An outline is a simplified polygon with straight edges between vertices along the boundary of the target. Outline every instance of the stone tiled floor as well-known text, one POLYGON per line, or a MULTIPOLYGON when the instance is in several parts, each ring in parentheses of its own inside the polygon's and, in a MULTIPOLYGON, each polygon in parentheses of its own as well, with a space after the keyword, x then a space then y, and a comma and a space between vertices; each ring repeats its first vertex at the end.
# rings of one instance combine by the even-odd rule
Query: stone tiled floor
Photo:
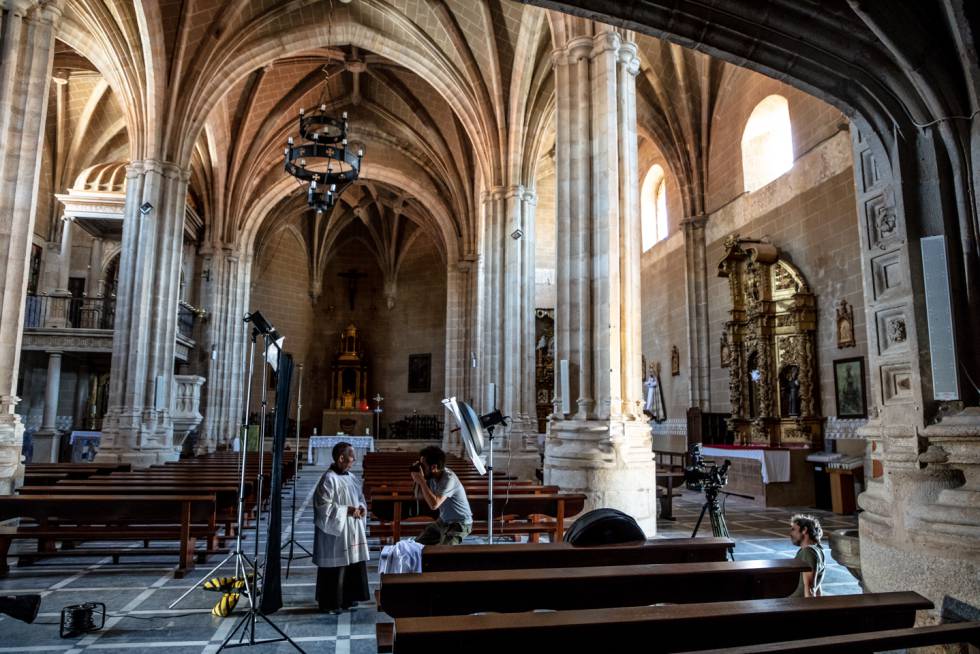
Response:
MULTIPOLYGON (((736 497, 729 497, 725 506, 726 523, 731 535, 736 541, 735 558, 739 560, 793 558, 797 550, 789 540, 789 520, 794 513, 801 512, 816 516, 820 521, 825 533, 823 541, 827 567, 824 579, 823 590, 826 595, 857 594, 862 592, 857 580, 842 566, 832 559, 829 543, 829 532, 841 529, 857 527, 857 515, 842 516, 829 512, 806 508, 778 508, 762 509, 750 502, 736 497)), ((672 522, 660 520, 657 537, 690 537, 698 518, 703 501, 703 495, 687 490, 674 499, 673 514, 676 520, 672 522)), ((710 536, 712 531, 707 515, 699 528, 699 536, 710 536)))
MULTIPOLYGON (((136 564, 113 565, 109 559, 48 559, 29 567, 13 567, 10 576, 0 580, 0 594, 41 593, 43 598, 39 619, 31 626, 0 615, 0 652, 62 652, 68 654, 103 651, 213 654, 237 621, 240 609, 233 618, 213 618, 209 612, 218 595, 197 589, 172 610, 167 606, 220 560, 199 568, 185 580, 172 579, 172 561, 148 558, 136 564), (109 616, 104 630, 73 639, 59 639, 57 622, 63 606, 91 601, 106 603, 109 616)), ((379 617, 373 604, 365 603, 355 611, 336 616, 315 612, 314 595, 315 569, 306 558, 293 563, 290 577, 283 582, 285 608, 271 617, 308 652, 351 654, 375 652, 374 626, 379 617)), ((795 551, 787 536, 790 510, 761 510, 733 498, 727 505, 728 528, 737 540, 736 559, 748 559, 792 557, 795 551)), ((299 516, 295 530, 298 540, 312 547, 311 491, 322 470, 309 467, 302 472, 297 485, 299 516)), ((661 522, 659 536, 689 536, 700 509, 699 497, 689 491, 675 501, 676 523, 661 522)), ((829 594, 860 593, 859 586, 841 566, 831 562, 827 548, 829 566, 824 587, 829 594)), ((855 518, 817 512, 828 530, 856 525, 855 518)), ((247 649, 256 652, 294 652, 287 644, 270 644, 247 649)), ((291 489, 285 493, 284 541, 289 533, 288 509, 291 489)), ((378 585, 375 560, 369 566, 372 589, 378 585)), ((261 638, 273 635, 271 629, 262 625, 256 632, 261 638)), ((255 544, 247 543, 244 551, 251 556, 255 544)), ((230 564, 218 574, 231 574, 230 564)), ((710 529, 703 526, 702 535, 710 535, 710 529)))

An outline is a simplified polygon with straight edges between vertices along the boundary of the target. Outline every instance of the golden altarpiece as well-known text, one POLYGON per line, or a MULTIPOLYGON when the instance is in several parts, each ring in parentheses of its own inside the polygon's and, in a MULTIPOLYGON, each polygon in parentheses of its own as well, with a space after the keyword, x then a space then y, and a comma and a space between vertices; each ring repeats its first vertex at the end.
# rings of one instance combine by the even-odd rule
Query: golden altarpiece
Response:
POLYGON ((356 435, 365 434, 370 428, 372 415, 368 410, 369 387, 368 382, 368 363, 358 328, 352 322, 340 334, 340 346, 330 366, 330 396, 327 404, 329 408, 323 411, 323 433, 328 434, 342 433, 356 435))
POLYGON ((738 445, 801 448, 821 448, 823 444, 823 419, 819 413, 815 332, 816 328, 816 299, 799 269, 781 256, 777 247, 765 240, 741 239, 736 233, 725 240, 725 255, 718 267, 719 276, 728 278, 732 304, 730 319, 726 324, 731 415, 728 422, 738 445))

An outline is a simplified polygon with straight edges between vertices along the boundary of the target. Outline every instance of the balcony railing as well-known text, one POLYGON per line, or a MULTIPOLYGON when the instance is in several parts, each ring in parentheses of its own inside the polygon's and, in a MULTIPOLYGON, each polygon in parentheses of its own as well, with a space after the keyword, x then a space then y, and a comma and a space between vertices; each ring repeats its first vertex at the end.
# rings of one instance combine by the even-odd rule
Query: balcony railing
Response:
POLYGON ((114 325, 116 297, 84 297, 40 295, 28 294, 26 299, 24 328, 35 329, 49 327, 87 329, 113 329, 114 325))

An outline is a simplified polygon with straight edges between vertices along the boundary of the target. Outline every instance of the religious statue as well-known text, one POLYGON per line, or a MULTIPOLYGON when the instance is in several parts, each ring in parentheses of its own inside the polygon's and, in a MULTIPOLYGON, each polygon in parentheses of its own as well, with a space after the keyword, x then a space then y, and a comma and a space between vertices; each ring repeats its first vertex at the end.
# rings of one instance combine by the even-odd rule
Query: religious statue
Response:
POLYGON ((722 333, 720 344, 720 364, 722 368, 726 368, 730 366, 731 352, 731 348, 728 339, 727 331, 722 333))
POLYGON ((838 348, 843 348, 854 347, 856 344, 854 332, 854 324, 853 307, 849 305, 845 299, 841 299, 838 304, 836 312, 837 318, 837 344, 838 348))
POLYGON ((354 408, 354 394, 350 391, 343 392, 341 408, 343 409, 350 410, 354 408))
POLYGON ((678 376, 680 373, 680 367, 679 352, 677 346, 672 346, 671 351, 671 372, 672 376, 678 376))
POLYGON ((790 365, 785 368, 781 377, 781 397, 784 416, 795 417, 800 415, 800 392, 799 369, 797 365, 790 365))

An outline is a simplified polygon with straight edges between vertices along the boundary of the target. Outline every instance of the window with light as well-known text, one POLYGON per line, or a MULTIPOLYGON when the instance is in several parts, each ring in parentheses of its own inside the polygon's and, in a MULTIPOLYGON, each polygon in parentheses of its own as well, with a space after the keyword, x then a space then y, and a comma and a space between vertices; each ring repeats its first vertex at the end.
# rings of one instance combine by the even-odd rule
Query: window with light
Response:
POLYGON ((641 189, 641 211, 642 247, 644 252, 648 250, 654 245, 667 237, 668 227, 666 183, 664 170, 660 165, 654 164, 645 176, 641 189))
POLYGON ((768 184, 792 168, 794 157, 791 126, 787 99, 779 95, 770 95, 761 101, 752 112, 746 124, 741 141, 744 188, 745 192, 752 192, 768 184))

